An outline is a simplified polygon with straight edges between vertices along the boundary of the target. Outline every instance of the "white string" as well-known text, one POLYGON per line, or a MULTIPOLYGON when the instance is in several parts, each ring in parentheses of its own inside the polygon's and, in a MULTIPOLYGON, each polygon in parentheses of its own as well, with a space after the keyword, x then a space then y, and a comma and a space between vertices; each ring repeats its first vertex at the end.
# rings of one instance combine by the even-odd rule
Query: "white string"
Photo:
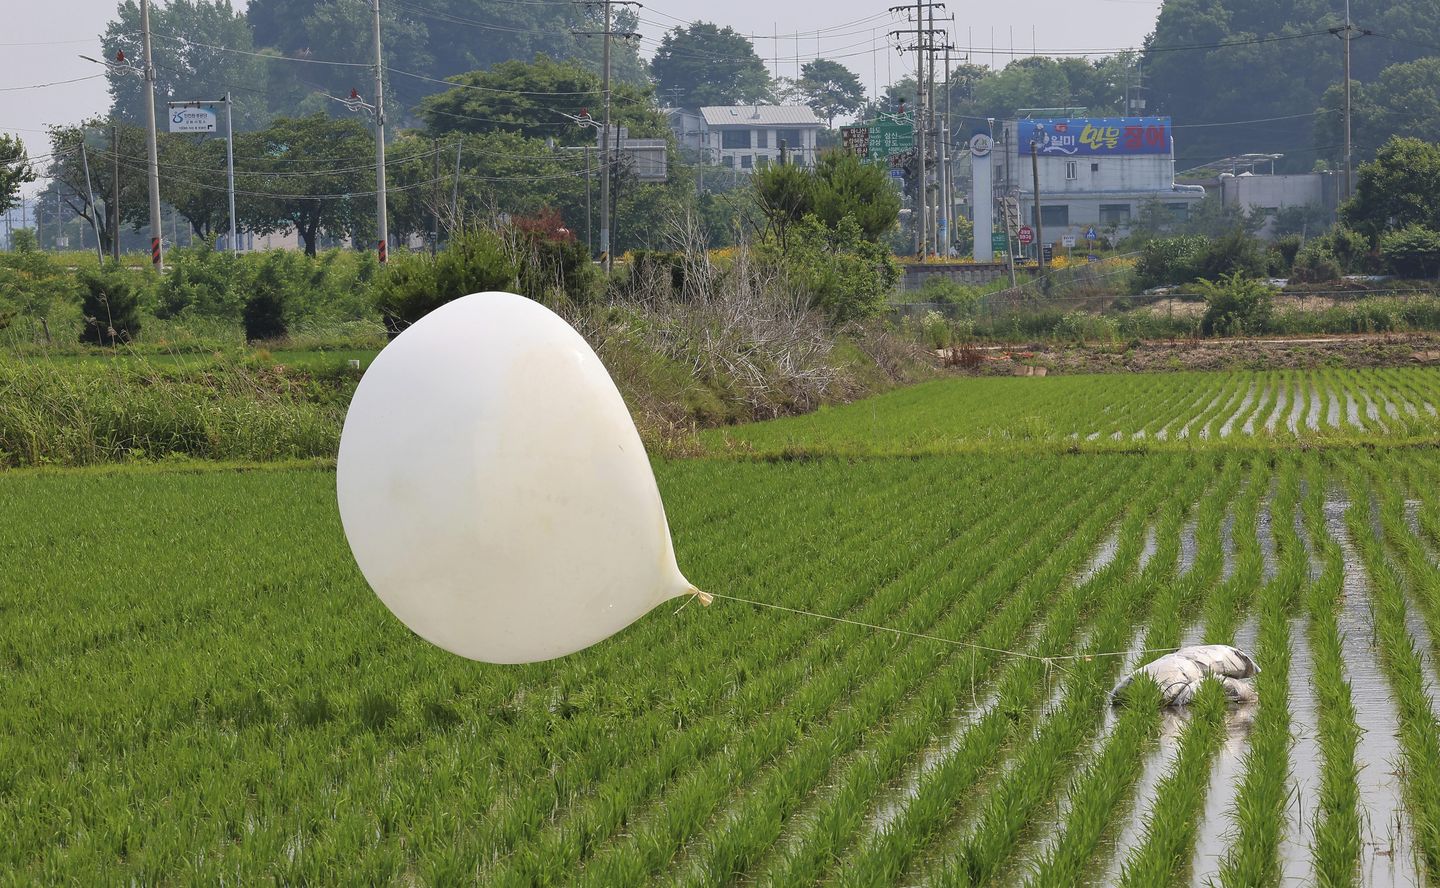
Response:
MULTIPOLYGON (((1088 660, 1099 657, 1125 656, 1155 653, 1171 653, 1179 649, 1174 647, 1128 651, 1114 651, 1043 656, 1020 651, 1013 651, 945 637, 899 629, 831 615, 730 595, 711 592, 711 596, 718 598, 864 628, 1007 656, 1039 661, 1048 668, 1058 660, 1088 660)), ((689 598, 697 597, 698 592, 689 598)))

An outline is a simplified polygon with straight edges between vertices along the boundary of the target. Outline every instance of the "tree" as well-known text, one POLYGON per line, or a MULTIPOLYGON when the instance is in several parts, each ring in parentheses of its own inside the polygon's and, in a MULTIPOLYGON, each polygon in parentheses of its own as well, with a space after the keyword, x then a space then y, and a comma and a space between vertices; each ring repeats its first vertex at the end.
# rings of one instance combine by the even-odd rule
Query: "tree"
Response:
POLYGON ((1387 229, 1418 225, 1433 230, 1440 230, 1440 145, 1406 137, 1393 137, 1380 148, 1374 161, 1364 164, 1360 168, 1354 196, 1341 207, 1341 218, 1348 225, 1375 239, 1387 229))
POLYGON ((687 107, 720 106, 769 101, 771 86, 769 73, 748 39, 729 27, 721 28, 710 22, 697 22, 685 27, 678 27, 665 34, 651 63, 651 71, 663 95, 677 95, 677 104, 687 107))
POLYGON ((142 128, 131 124, 116 124, 114 131, 119 145, 111 145, 111 123, 95 118, 73 126, 50 126, 53 159, 50 168, 51 177, 61 185, 62 198, 71 210, 98 229, 103 252, 109 253, 122 225, 127 223, 136 228, 149 224, 149 204, 146 174, 146 138, 142 128), (88 155, 90 179, 87 187, 84 159, 80 150, 82 142, 88 155), (118 156, 119 195, 118 207, 113 206, 118 156))
POLYGON ((834 229, 844 217, 853 218, 865 239, 876 242, 897 225, 901 201, 886 172, 879 166, 862 163, 856 156, 843 151, 830 151, 821 155, 814 169, 814 203, 816 216, 834 229))
POLYGON ((854 114, 864 106, 864 88, 857 76, 842 64, 827 59, 817 59, 803 65, 798 87, 807 104, 819 116, 825 119, 828 127, 833 127, 836 116, 854 114))
POLYGON ((243 201, 237 209, 245 228, 260 233, 295 230, 311 257, 317 253, 317 237, 322 233, 334 237, 353 236, 368 242, 374 207, 374 138, 363 124, 353 119, 331 119, 320 113, 305 118, 277 118, 264 130, 237 138, 237 152, 251 158, 252 170, 237 176, 237 191, 243 192, 243 201))
MULTIPOLYGON (((244 14, 236 11, 228 0, 174 0, 166 5, 152 5, 150 19, 155 70, 157 113, 163 113, 165 102, 220 98, 228 89, 242 90, 232 112, 238 129, 261 125, 269 119, 270 111, 265 96, 269 62, 246 53, 254 49, 251 30, 244 14), (237 51, 224 51, 210 47, 224 47, 237 51)), ((142 58, 139 6, 136 0, 123 0, 117 11, 117 19, 109 23, 101 41, 107 58, 113 59, 121 50, 133 64, 142 58)), ((122 121, 137 124, 144 122, 144 81, 135 70, 112 70, 107 74, 113 114, 122 121)))
POLYGON ((20 186, 34 181, 35 175, 30 165, 24 145, 18 136, 13 137, 0 132, 0 213, 17 204, 20 186))
MULTIPOLYGON (((1356 135, 1354 152, 1361 159, 1373 157, 1371 149, 1391 136, 1404 136, 1418 138, 1428 142, 1440 142, 1440 58, 1427 58, 1412 62, 1397 64, 1384 69, 1373 83, 1352 83, 1352 132, 1356 135)), ((1315 128, 1317 144, 1327 146, 1343 145, 1343 84, 1336 84, 1325 92, 1315 128)), ((1333 148, 1326 153, 1338 162, 1344 159, 1333 148)))
POLYGON ((102 269, 81 271, 79 277, 81 288, 81 310, 84 323, 80 333, 80 342, 112 346, 131 341, 139 334, 141 328, 138 287, 132 277, 112 262, 102 269))
POLYGON ((815 200, 815 179, 810 171, 792 164, 781 165, 776 164, 757 171, 752 176, 752 185, 756 203, 767 222, 768 232, 777 238, 782 254, 788 250, 788 228, 813 212, 815 200))
MULTIPOLYGON (((578 124, 567 116, 588 112, 593 120, 600 120, 601 78, 573 62, 557 61, 542 55, 530 62, 512 61, 500 62, 488 70, 473 71, 449 78, 456 87, 424 98, 416 111, 430 134, 507 132, 533 137, 552 138, 564 145, 598 144, 595 127, 578 124)), ((633 138, 664 137, 668 131, 666 119, 654 108, 652 91, 626 84, 612 85, 612 125, 626 127, 633 138)))

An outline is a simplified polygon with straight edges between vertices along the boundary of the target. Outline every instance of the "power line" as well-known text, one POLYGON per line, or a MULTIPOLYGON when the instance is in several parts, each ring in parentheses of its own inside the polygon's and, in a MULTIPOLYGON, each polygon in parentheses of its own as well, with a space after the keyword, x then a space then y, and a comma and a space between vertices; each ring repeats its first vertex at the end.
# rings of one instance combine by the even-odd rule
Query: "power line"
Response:
POLYGON ((4 92, 19 91, 44 88, 61 85, 69 84, 91 80, 105 76, 104 72, 77 78, 24 86, 0 87, 0 92, 4 92))

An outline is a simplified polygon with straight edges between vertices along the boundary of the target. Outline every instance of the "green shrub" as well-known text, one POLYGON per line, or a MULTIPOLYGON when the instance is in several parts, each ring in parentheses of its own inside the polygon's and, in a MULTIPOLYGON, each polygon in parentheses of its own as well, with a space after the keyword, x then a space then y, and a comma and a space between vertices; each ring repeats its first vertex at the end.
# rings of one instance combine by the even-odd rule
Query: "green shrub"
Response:
POLYGON ((573 304, 585 304, 591 302, 597 291, 599 275, 585 245, 573 239, 556 239, 526 238, 522 243, 522 259, 519 263, 518 276, 519 293, 540 302, 553 305, 559 296, 573 304))
POLYGON ((942 275, 936 274, 925 278, 917 293, 917 301, 958 307, 965 313, 971 313, 984 294, 980 288, 964 285, 942 275))
POLYGON ((1380 253, 1386 267, 1391 273, 1408 278, 1431 278, 1440 273, 1440 233, 1417 224, 1411 224, 1401 229, 1387 232, 1380 238, 1380 253))
POLYGON ((246 339, 251 342, 284 338, 288 334, 287 311, 289 292, 283 266, 285 260, 278 255, 273 255, 265 261, 250 288, 250 294, 245 303, 243 317, 246 339))
POLYGON ((887 248, 865 239, 858 223, 848 216, 841 219, 836 228, 831 229, 814 216, 808 216, 789 231, 789 250, 782 256, 777 256, 772 248, 770 261, 778 261, 787 279, 809 298, 811 306, 823 311, 837 324, 873 317, 882 310, 899 280, 900 272, 887 248))
POLYGON ((1205 335, 1245 335, 1263 332, 1269 323, 1273 309, 1273 290, 1263 281, 1245 276, 1238 270, 1214 281, 1203 279, 1196 282, 1207 303, 1207 309, 1202 318, 1201 329, 1205 335))
POLYGON ((78 276, 82 287, 81 302, 83 324, 80 333, 80 342, 111 346, 132 341, 140 333, 139 288, 131 278, 132 274, 110 262, 101 270, 82 270, 78 276))
POLYGON ((1136 286, 1143 290, 1167 284, 1187 283, 1195 279, 1195 263, 1208 244, 1205 237, 1196 234, 1152 239, 1146 243, 1135 266, 1136 286))
POLYGON ((1332 252, 1329 238, 1315 238, 1303 245, 1296 256, 1291 271, 1290 277, 1297 282, 1322 282, 1338 280, 1343 272, 1341 265, 1332 252))
POLYGON ((1310 243, 1318 243, 1324 246, 1339 264, 1343 272, 1356 273, 1371 273, 1379 270, 1368 239, 1364 234, 1342 226, 1336 226, 1322 237, 1313 239, 1310 243))
POLYGON ((921 318, 920 327, 924 341, 931 348, 937 350, 947 348, 952 342, 951 330, 947 320, 939 311, 929 311, 921 318))
POLYGON ((1268 272, 1274 277, 1282 277, 1288 275, 1295 263, 1296 258, 1302 246, 1301 238, 1297 235, 1292 234, 1278 238, 1270 247, 1267 254, 1268 272))
POLYGON ((1053 333, 1056 338, 1070 340, 1077 343, 1094 342, 1114 343, 1118 338, 1118 326, 1116 321, 1108 317, 1081 310, 1066 313, 1055 326, 1053 333))
POLYGON ((1239 275, 1243 277, 1261 277, 1267 270, 1265 258, 1256 239, 1241 229, 1235 229, 1210 241, 1196 258, 1194 265, 1195 280, 1206 279, 1214 281, 1228 275, 1239 275))
POLYGON ((453 237, 446 249, 433 256, 423 253, 396 253, 374 281, 373 297, 388 332, 393 336, 443 304, 471 293, 512 288, 516 282, 516 272, 499 237, 489 230, 476 228, 453 237))
POLYGON ((184 313, 233 321, 239 319, 246 303, 247 284, 252 275, 249 262, 228 252, 216 251, 206 241, 196 246, 173 251, 168 255, 169 267, 154 289, 152 310, 156 317, 162 319, 176 318, 184 313))

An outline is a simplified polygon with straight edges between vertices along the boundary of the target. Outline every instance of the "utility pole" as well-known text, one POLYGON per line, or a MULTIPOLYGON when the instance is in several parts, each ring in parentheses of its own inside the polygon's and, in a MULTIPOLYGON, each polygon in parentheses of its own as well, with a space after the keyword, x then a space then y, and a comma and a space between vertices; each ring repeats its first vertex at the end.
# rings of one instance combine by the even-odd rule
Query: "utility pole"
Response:
POLYGON ((376 176, 378 261, 383 264, 388 261, 388 233, 384 137, 383 70, 381 47, 381 23, 380 0, 372 0, 375 78, 375 90, 374 113, 376 125, 376 176))
MULTIPOLYGON (((104 261, 103 248, 101 244, 97 218, 98 210, 93 190, 88 162, 88 153, 86 149, 85 140, 87 133, 82 129, 80 143, 83 165, 87 187, 86 200, 88 204, 91 225, 94 230, 97 240, 96 246, 97 252, 97 258, 102 266, 104 261)), ((57 188, 57 203, 58 201, 58 186, 57 188)))
POLYGON ((601 215, 600 248, 602 256, 603 269, 607 272, 612 268, 610 220, 612 162, 610 126, 611 120, 611 0, 603 0, 603 59, 602 92, 603 108, 601 170, 601 215))
POLYGON ((112 176, 112 205, 108 208, 111 221, 110 228, 112 239, 112 259, 118 263, 120 259, 120 174, 118 124, 112 121, 111 130, 112 176))
POLYGON ((150 0, 140 0, 143 53, 143 73, 145 85, 145 104, 147 120, 148 183, 149 189, 152 269, 158 273, 163 273, 162 242, 162 227, 160 209, 157 138, 155 114, 155 68, 152 61, 151 36, 149 20, 150 0))
POLYGON ((439 205, 440 197, 438 167, 440 147, 438 138, 433 138, 432 143, 432 224, 430 240, 430 252, 433 257, 437 251, 438 247, 439 217, 439 205))
MULTIPOLYGON (((925 9, 931 8, 931 24, 933 24, 933 7, 944 8, 944 2, 916 0, 913 6, 915 28, 892 31, 890 35, 914 34, 917 40, 912 49, 917 53, 916 76, 917 98, 913 128, 916 146, 917 171, 915 228, 916 234, 916 254, 922 259, 927 255, 929 247, 928 177, 926 149, 926 133, 928 126, 926 78, 924 53, 934 51, 933 28, 924 27, 925 9)), ((890 7, 891 12, 911 12, 910 6, 890 7)), ((897 50, 904 51, 907 47, 897 46, 897 50)))
POLYGON ((1035 233, 1035 241, 1037 252, 1037 269, 1039 274, 1043 276, 1045 269, 1043 231, 1041 206, 1040 183, 1038 173, 1038 143, 1032 140, 1030 144, 1032 160, 1032 172, 1034 193, 1035 233))
POLYGON ((237 255, 238 250, 237 235, 237 224, 235 198, 234 159, 233 154, 234 132, 233 126, 232 99, 231 94, 227 91, 224 99, 226 110, 227 140, 227 168, 228 190, 229 236, 230 251, 233 256, 237 255))
POLYGON ((1352 191, 1353 159, 1352 149, 1351 54, 1352 33, 1361 36, 1371 35, 1373 31, 1354 27, 1351 18, 1349 0, 1346 0, 1345 13, 1345 24, 1341 27, 1328 29, 1330 33, 1340 38, 1343 44, 1343 75, 1344 79, 1343 98, 1344 138, 1343 157, 1344 167, 1342 200, 1348 199, 1352 191))
POLYGON ((612 268, 611 244, 611 178, 615 170, 617 150, 612 155, 612 143, 618 143, 618 139, 612 140, 611 131, 611 39, 617 35, 627 39, 638 39, 638 34, 631 32, 615 32, 612 28, 612 5, 641 6, 637 0, 603 0, 603 29, 598 32, 581 31, 573 33, 590 36, 601 36, 604 40, 602 54, 602 99, 603 103, 599 161, 601 181, 600 236, 600 250, 603 268, 608 271, 612 268))

